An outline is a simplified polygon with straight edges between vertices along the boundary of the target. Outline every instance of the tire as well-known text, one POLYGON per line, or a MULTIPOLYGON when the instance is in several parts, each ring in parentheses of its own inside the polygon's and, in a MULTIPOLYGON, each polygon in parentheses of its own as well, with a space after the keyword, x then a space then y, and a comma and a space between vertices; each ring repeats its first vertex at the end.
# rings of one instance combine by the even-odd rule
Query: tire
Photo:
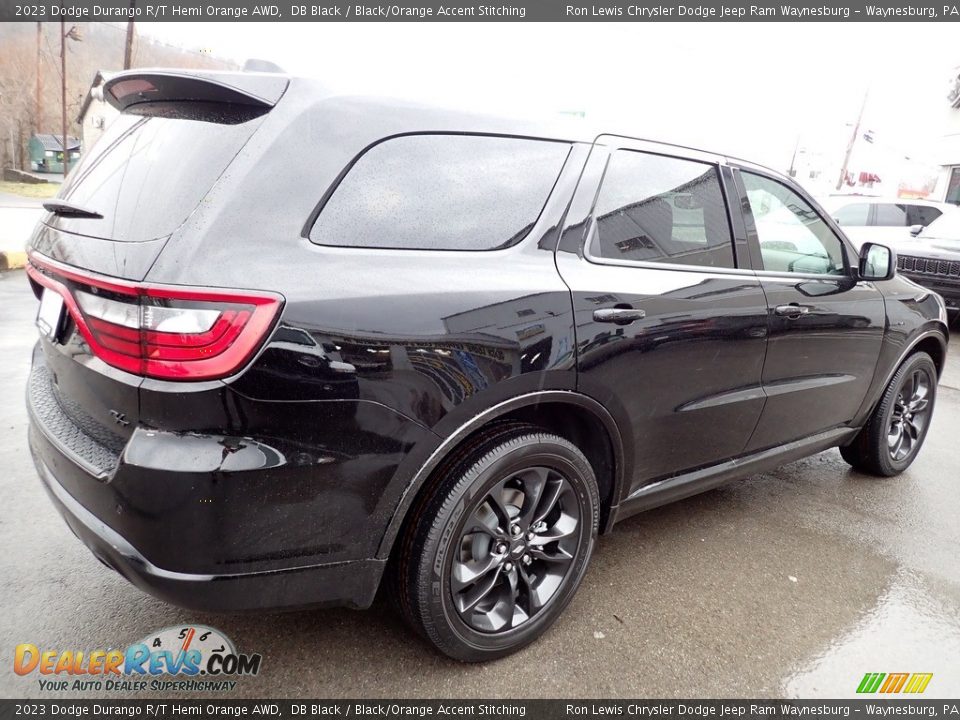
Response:
POLYGON ((509 655, 537 639, 551 626, 572 598, 586 571, 598 530, 600 505, 595 475, 585 456, 571 442, 530 425, 513 422, 494 426, 467 442, 435 475, 433 483, 413 507, 395 559, 394 592, 402 613, 409 625, 445 655, 464 662, 480 662, 509 655))
POLYGON ((858 471, 887 478, 901 473, 914 461, 926 437, 934 409, 937 387, 937 369, 928 353, 918 352, 908 357, 894 375, 866 424, 849 445, 840 448, 841 456, 858 471))

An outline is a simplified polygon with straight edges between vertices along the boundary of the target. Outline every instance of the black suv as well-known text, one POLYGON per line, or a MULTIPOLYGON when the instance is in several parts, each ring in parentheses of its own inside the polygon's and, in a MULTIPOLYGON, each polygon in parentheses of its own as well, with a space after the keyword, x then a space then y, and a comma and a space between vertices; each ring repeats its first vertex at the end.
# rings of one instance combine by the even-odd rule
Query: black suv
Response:
POLYGON ((29 383, 30 443, 41 479, 61 515, 98 558, 147 592, 189 608, 227 610, 341 604, 364 609, 386 585, 411 625, 440 650, 460 660, 481 661, 514 651, 542 634, 563 610, 583 578, 597 534, 636 513, 835 446, 856 469, 881 476, 899 473, 915 459, 929 426, 948 338, 940 297, 894 274, 895 258, 884 246, 867 244, 858 256, 830 218, 790 179, 755 165, 695 150, 568 127, 560 130, 367 98, 331 96, 311 81, 268 75, 134 71, 112 78, 103 93, 123 113, 72 174, 32 238, 28 274, 38 300, 40 333, 29 383))

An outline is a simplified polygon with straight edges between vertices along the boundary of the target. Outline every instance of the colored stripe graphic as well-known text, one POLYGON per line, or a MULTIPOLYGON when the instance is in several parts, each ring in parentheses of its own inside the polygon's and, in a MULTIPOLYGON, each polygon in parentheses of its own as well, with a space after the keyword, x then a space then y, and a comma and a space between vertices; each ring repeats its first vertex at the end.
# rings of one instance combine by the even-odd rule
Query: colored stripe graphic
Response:
POLYGON ((879 692, 885 694, 907 693, 916 694, 923 693, 933 677, 933 673, 865 673, 856 691, 859 694, 870 694, 879 692))
POLYGON ((911 678, 903 692, 906 693, 923 693, 933 676, 933 673, 916 673, 911 676, 911 678))
POLYGON ((885 676, 885 673, 866 673, 857 689, 857 693, 867 694, 876 692, 885 676))
POLYGON ((878 692, 882 693, 899 693, 906 682, 910 673, 890 673, 878 692))

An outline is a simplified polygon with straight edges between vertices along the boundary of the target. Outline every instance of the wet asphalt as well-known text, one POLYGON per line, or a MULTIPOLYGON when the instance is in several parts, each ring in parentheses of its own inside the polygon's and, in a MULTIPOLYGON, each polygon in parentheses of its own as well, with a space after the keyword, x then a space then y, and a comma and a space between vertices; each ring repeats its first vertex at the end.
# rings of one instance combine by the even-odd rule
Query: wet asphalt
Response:
POLYGON ((44 693, 35 676, 19 677, 13 671, 13 651, 18 643, 73 650, 125 646, 160 628, 183 623, 212 624, 231 638, 241 652, 261 652, 264 664, 258 677, 244 679, 232 693, 201 697, 451 697, 508 699, 542 697, 850 697, 866 672, 933 672, 925 697, 960 697, 960 357, 956 351, 942 380, 932 428, 917 462, 900 477, 881 481, 853 473, 833 450, 630 519, 600 541, 584 583, 561 619, 540 641, 512 657, 484 665, 464 665, 442 658, 409 632, 382 598, 371 611, 336 610, 233 616, 187 612, 146 596, 101 564, 72 536, 43 493, 28 454, 23 396, 36 307, 21 270, 0 275, 0 697, 82 697, 81 693, 44 693))

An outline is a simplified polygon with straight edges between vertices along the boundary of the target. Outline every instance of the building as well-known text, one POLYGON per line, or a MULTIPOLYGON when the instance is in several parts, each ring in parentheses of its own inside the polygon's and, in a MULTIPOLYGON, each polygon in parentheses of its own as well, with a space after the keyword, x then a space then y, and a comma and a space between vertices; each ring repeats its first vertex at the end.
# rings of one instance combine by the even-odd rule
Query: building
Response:
POLYGON ((947 112, 946 129, 940 145, 939 154, 942 166, 940 175, 938 179, 936 197, 945 201, 960 205, 960 66, 953 70, 950 88, 947 98, 949 105, 947 112))
MULTIPOLYGON (((30 139, 28 145, 28 152, 31 169, 39 172, 54 173, 63 173, 63 146, 61 142, 62 135, 46 134, 35 134, 30 139)), ((67 137, 67 146, 71 167, 81 158, 81 141, 73 137, 67 137)))
POLYGON ((113 74, 99 70, 94 77, 93 81, 83 101, 77 121, 81 126, 82 141, 85 150, 91 149, 112 121, 118 116, 119 112, 106 101, 103 96, 103 85, 113 74))

